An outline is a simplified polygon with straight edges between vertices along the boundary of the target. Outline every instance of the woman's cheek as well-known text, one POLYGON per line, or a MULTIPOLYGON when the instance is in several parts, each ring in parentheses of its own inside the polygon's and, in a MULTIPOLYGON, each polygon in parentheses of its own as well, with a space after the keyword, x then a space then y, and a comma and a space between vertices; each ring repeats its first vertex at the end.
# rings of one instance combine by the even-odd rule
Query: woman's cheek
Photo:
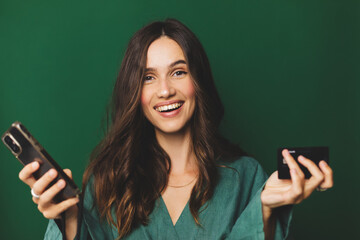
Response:
POLYGON ((142 110, 146 117, 149 117, 147 116, 148 114, 147 115, 148 109, 149 104, 150 106, 150 100, 144 91, 142 91, 141 97, 140 102, 141 100, 141 106, 142 110))
POLYGON ((186 90, 188 97, 194 97, 195 95, 195 88, 192 80, 187 84, 187 88, 186 90))
POLYGON ((149 98, 150 94, 149 89, 148 89, 144 87, 143 87, 141 95, 141 103, 143 107, 146 107, 146 105, 150 104, 150 96, 149 98))
POLYGON ((144 104, 145 106, 147 101, 145 96, 144 95, 143 93, 141 96, 141 103, 144 108, 144 104))

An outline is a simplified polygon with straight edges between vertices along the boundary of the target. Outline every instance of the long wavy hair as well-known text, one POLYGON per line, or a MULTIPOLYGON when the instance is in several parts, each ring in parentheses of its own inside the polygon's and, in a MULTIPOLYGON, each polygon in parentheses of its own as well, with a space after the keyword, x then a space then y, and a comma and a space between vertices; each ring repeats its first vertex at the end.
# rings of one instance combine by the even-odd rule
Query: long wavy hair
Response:
POLYGON ((222 157, 227 158, 245 154, 239 147, 231 144, 219 134, 218 129, 224 113, 224 109, 215 86, 207 56, 201 44, 197 38, 185 25, 174 19, 154 22, 140 29, 131 39, 128 45, 113 92, 108 131, 103 139, 94 150, 91 156, 91 161, 84 174, 83 183, 83 190, 91 177, 94 179, 93 184, 95 204, 102 219, 105 219, 116 227, 120 238, 125 236, 140 224, 147 225, 149 214, 153 211, 155 203, 166 186, 171 166, 170 158, 158 143, 155 137, 154 128, 146 118, 142 110, 140 102, 147 57, 147 51, 151 43, 162 36, 166 36, 176 41, 183 50, 195 88, 195 110, 190 122, 192 141, 192 147, 195 154, 199 173, 198 179, 192 190, 189 202, 190 211, 197 224, 199 224, 199 210, 212 197, 217 181, 217 175, 216 160, 222 157))

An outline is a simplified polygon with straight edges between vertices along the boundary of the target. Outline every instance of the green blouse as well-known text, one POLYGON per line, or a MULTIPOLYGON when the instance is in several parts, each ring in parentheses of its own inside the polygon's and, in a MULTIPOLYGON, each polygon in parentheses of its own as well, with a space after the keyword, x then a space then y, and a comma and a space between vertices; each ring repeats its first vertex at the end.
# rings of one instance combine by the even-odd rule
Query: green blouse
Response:
MULTIPOLYGON (((196 224, 191 214, 188 204, 185 207, 175 225, 173 224, 164 202, 161 196, 157 201, 153 211, 149 217, 149 224, 145 226, 143 225, 135 229, 127 236, 122 239, 131 240, 137 240, 141 239, 148 240, 166 239, 175 240, 181 240, 202 239, 206 240, 219 239, 253 240, 264 239, 262 212, 262 207, 260 197, 261 192, 264 186, 267 176, 257 161, 249 157, 241 157, 240 159, 230 162, 221 162, 218 168, 220 177, 212 198, 201 210, 199 216, 201 226, 196 224), (228 167, 220 166, 224 165, 228 167)), ((85 191, 83 216, 83 220, 80 229, 80 235, 79 239, 83 240, 92 239, 96 240, 107 239, 116 239, 118 235, 116 229, 105 221, 100 221, 96 208, 92 208, 93 200, 93 194, 89 183, 85 191)), ((278 209, 276 213, 277 219, 275 235, 275 239, 285 239, 288 234, 291 217, 291 206, 285 206, 278 209)), ((61 233, 58 227, 54 221, 50 220, 47 230, 45 234, 45 239, 62 239, 61 233)))

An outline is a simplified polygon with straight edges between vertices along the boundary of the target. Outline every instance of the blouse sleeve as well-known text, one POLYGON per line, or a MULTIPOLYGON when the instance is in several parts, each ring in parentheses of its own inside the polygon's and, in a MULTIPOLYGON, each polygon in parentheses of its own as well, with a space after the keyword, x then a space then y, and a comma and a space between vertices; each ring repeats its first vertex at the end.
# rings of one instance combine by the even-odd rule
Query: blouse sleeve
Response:
POLYGON ((63 226, 57 224, 55 221, 56 220, 50 219, 45 234, 44 239, 47 240, 63 240, 63 237, 60 228, 63 226))
MULTIPOLYGON (((45 234, 44 239, 47 240, 66 240, 66 237, 64 237, 65 231, 65 221, 50 219, 45 234)), ((74 239, 77 240, 90 240, 92 239, 90 235, 89 234, 86 224, 84 224, 83 219, 82 209, 79 212, 78 226, 80 226, 77 231, 77 234, 74 239)), ((83 207, 81 205, 80 208, 82 208, 83 207)))
MULTIPOLYGON (((84 197, 83 198, 78 206, 80 210, 78 214, 78 226, 77 233, 74 239, 77 240, 84 240, 99 239, 92 235, 98 235, 99 232, 101 232, 98 221, 92 212, 96 212, 93 207, 93 194, 91 186, 92 186, 92 178, 87 185, 85 189, 84 197), (93 231, 89 231, 88 221, 93 222, 92 227, 94 227, 93 231)), ((44 240, 63 240, 67 239, 62 235, 66 233, 65 232, 65 221, 50 219, 45 233, 44 240)))
MULTIPOLYGON (((263 224, 262 205, 260 196, 265 184, 268 177, 260 165, 256 161, 256 167, 252 174, 246 174, 248 179, 247 180, 251 186, 249 201, 247 205, 236 221, 228 237, 229 240, 236 239, 262 240, 265 239, 263 228, 263 224)), ((290 222, 292 217, 292 206, 285 206, 279 207, 276 211, 276 219, 275 240, 279 240, 286 239, 288 235, 290 222)))

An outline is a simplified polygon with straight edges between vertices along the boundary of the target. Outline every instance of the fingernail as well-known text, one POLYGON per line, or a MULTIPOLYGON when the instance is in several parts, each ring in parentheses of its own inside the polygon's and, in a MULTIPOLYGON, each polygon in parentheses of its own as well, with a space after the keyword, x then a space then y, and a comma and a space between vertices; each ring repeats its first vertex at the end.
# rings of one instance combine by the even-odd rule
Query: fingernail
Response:
POLYGON ((289 151, 286 149, 284 149, 283 152, 285 155, 289 155, 289 151))
POLYGON ((298 159, 299 161, 303 161, 304 159, 305 158, 301 155, 299 155, 298 159))
POLYGON ((50 169, 49 172, 49 176, 51 177, 55 177, 56 173, 57 172, 53 169, 50 169))
POLYGON ((57 184, 59 188, 63 188, 65 185, 65 184, 64 180, 59 180, 57 184))
POLYGON ((328 164, 323 160, 319 163, 321 166, 322 167, 326 167, 328 164))
POLYGON ((32 167, 34 170, 37 169, 39 163, 36 161, 32 163, 32 167))

